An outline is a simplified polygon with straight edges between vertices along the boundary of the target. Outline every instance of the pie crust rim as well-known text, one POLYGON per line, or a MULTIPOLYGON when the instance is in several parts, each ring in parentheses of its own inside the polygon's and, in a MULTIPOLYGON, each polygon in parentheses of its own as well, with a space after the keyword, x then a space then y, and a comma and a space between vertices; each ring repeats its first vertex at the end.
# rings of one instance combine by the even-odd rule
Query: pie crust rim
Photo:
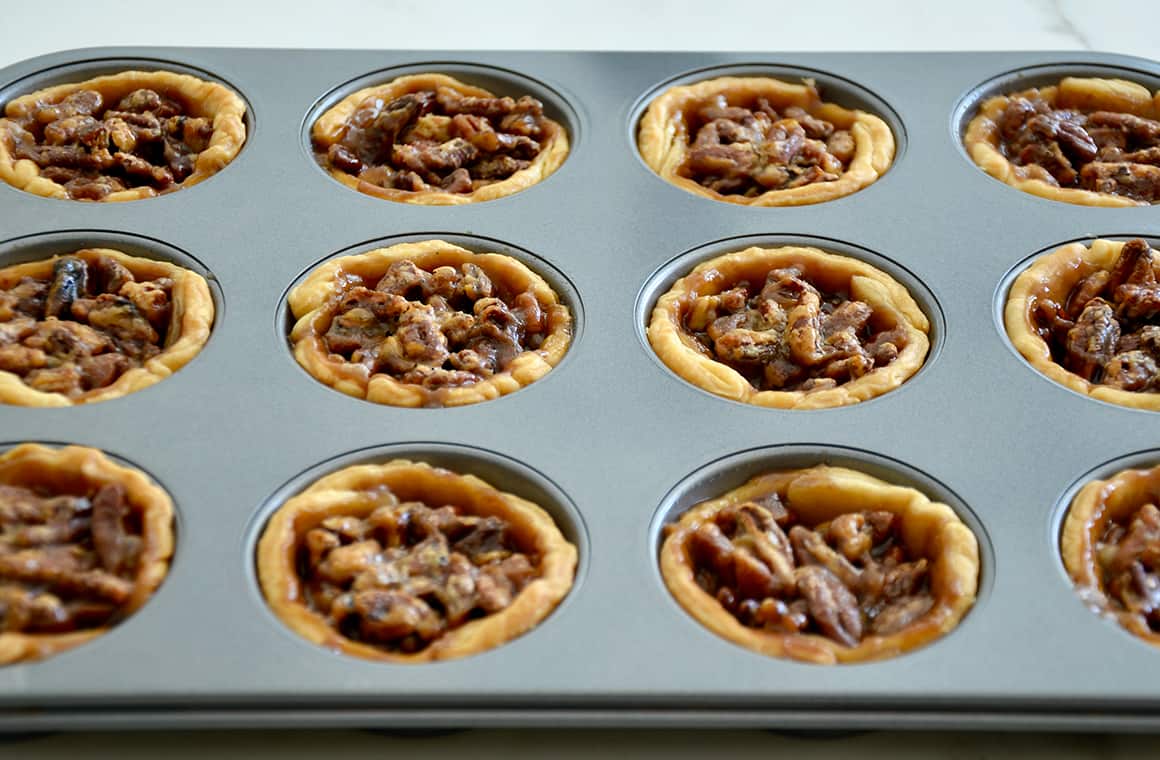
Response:
POLYGON ((819 203, 850 195, 875 182, 890 168, 896 151, 894 135, 885 121, 876 115, 860 110, 851 110, 822 100, 809 85, 796 85, 771 77, 749 76, 723 76, 690 84, 670 87, 649 104, 640 122, 637 138, 637 146, 644 163, 664 180, 690 193, 715 200, 746 206, 789 206, 819 203), (797 105, 814 116, 831 122, 841 129, 849 129, 856 145, 855 156, 838 180, 828 182, 816 182, 796 188, 770 190, 758 196, 748 197, 719 193, 677 173, 687 154, 690 140, 684 118, 685 111, 699 106, 717 95, 733 95, 745 98, 764 97, 778 110, 797 105))
POLYGON ((1087 77, 1063 77, 1058 84, 992 96, 981 103, 976 114, 969 122, 963 136, 963 144, 972 161, 990 176, 1023 192, 1050 200, 1080 205, 1111 207, 1149 206, 1153 204, 1119 195, 1076 188, 1062 188, 1037 178, 1029 177, 1024 169, 1011 163, 999 149, 1001 139, 998 121, 1013 96, 1040 97, 1053 106, 1115 111, 1155 119, 1160 118, 1160 90, 1154 95, 1141 85, 1122 79, 1087 77))
MULTIPOLYGON (((184 74, 161 70, 148 72, 132 70, 92 78, 79 82, 45 88, 14 99, 5 106, 4 117, 25 112, 47 99, 58 102, 73 92, 88 89, 99 91, 106 102, 116 101, 136 89, 147 88, 179 95, 194 115, 213 115, 213 133, 208 148, 198 154, 192 174, 174 186, 174 190, 187 188, 202 182, 220 171, 238 155, 246 139, 245 115, 247 106, 239 95, 224 85, 184 74)), ((0 178, 15 188, 43 197, 70 200, 63 185, 42 176, 40 167, 30 159, 15 159, 13 155, 14 141, 6 127, 6 118, 0 118, 0 178)), ((111 193, 97 202, 112 202, 138 200, 163 195, 147 185, 111 193)))
POLYGON ((62 253, 48 258, 0 268, 0 285, 17 282, 24 276, 51 279, 54 261, 64 256, 74 256, 90 261, 102 255, 114 259, 134 275, 154 279, 166 276, 174 281, 170 296, 172 311, 165 344, 161 353, 122 374, 109 386, 88 391, 73 399, 62 393, 39 391, 27 385, 14 373, 0 370, 0 403, 36 407, 66 407, 118 398, 148 387, 174 374, 197 356, 208 341, 215 317, 215 305, 207 281, 194 271, 167 261, 134 256, 110 248, 83 248, 70 253, 62 253))
MULTIPOLYGON (((423 205, 457 205, 494 200, 514 194, 541 182, 560 168, 569 155, 570 145, 566 127, 545 115, 544 124, 552 131, 546 140, 541 141, 541 149, 529 166, 512 174, 507 178, 479 188, 470 193, 452 193, 431 189, 412 191, 379 187, 341 170, 323 165, 322 170, 347 187, 364 194, 393 201, 423 205)), ((323 152, 339 141, 345 123, 365 100, 376 96, 388 101, 409 93, 446 87, 470 97, 497 97, 493 92, 468 84, 446 74, 424 73, 403 75, 388 82, 360 89, 350 94, 325 111, 310 128, 312 154, 317 155, 319 145, 323 152)))
POLYGON ((1112 268, 1125 242, 1098 238, 1088 246, 1081 242, 1069 243, 1037 258, 1013 282, 1004 307, 1004 324, 1011 343, 1024 359, 1043 376, 1079 394, 1105 402, 1143 410, 1160 411, 1160 393, 1136 392, 1090 382, 1053 361, 1049 345, 1038 335, 1033 312, 1036 297, 1049 296, 1062 305, 1076 284, 1096 270, 1112 268))
POLYGON ((290 337, 296 361, 316 380, 347 395, 386 405, 416 408, 436 398, 443 407, 468 405, 510 394, 541 379, 563 360, 574 333, 572 313, 548 282, 520 261, 504 254, 489 252, 478 253, 438 239, 418 242, 399 243, 361 253, 333 258, 314 268, 286 297, 291 317, 295 320, 290 337), (442 265, 476 264, 494 281, 501 281, 520 292, 531 289, 549 321, 549 332, 538 350, 525 350, 501 372, 470 385, 432 390, 399 381, 387 373, 374 373, 327 350, 323 338, 329 326, 329 305, 342 293, 347 283, 344 274, 350 271, 367 278, 380 278, 391 264, 408 259, 427 271, 442 265))
POLYGON ((0 632, 0 665, 23 661, 41 660, 91 640, 122 623, 145 604, 165 579, 174 550, 174 506, 169 494, 141 470, 115 462, 98 449, 73 445, 55 448, 40 444, 24 443, 0 453, 0 481, 10 484, 43 482, 50 478, 55 485, 63 479, 72 486, 81 481, 88 484, 118 483, 125 488, 127 501, 138 508, 142 523, 142 547, 133 593, 121 609, 118 622, 113 625, 59 634, 30 634, 18 632, 0 632))
POLYGON ((270 517, 260 536, 257 549, 257 570, 263 595, 274 614, 296 634, 319 646, 366 659, 401 664, 421 663, 465 657, 498 647, 532 630, 550 615, 573 587, 578 555, 576 547, 566 539, 550 514, 537 504, 510 493, 501 491, 478 477, 407 459, 394 459, 384 463, 349 466, 322 477, 278 508, 270 517), (432 506, 451 503, 472 514, 503 518, 525 546, 534 546, 540 557, 540 575, 521 590, 507 608, 449 630, 422 650, 412 654, 393 652, 345 637, 303 602, 295 561, 300 536, 330 515, 366 516, 379 505, 372 490, 386 488, 402 500, 420 500, 432 506))
POLYGON ((875 398, 899 387, 922 368, 930 348, 930 322, 904 285, 883 271, 859 259, 807 246, 785 245, 770 248, 754 246, 702 261, 680 278, 657 301, 647 328, 647 338, 657 356, 675 374, 698 388, 724 398, 760 406, 787 409, 814 409, 844 406, 875 398), (770 270, 794 265, 801 267, 808 281, 819 271, 831 278, 848 277, 851 296, 868 302, 878 319, 885 318, 906 328, 908 343, 895 360, 856 379, 832 388, 803 391, 756 390, 736 369, 704 355, 683 327, 685 311, 698 296, 722 291, 729 285, 747 278, 744 273, 762 271, 761 281, 770 270), (714 271, 724 273, 720 278, 705 274, 714 271))
POLYGON ((928 644, 953 630, 974 604, 979 590, 980 565, 978 539, 949 505, 933 501, 914 488, 890 484, 855 469, 825 465, 806 468, 767 472, 716 498, 700 502, 683 513, 661 547, 659 563, 663 580, 673 597, 688 614, 718 636, 760 654, 818 664, 853 663, 891 658, 928 644), (928 613, 896 634, 867 636, 855 647, 846 647, 822 635, 771 632, 745 626, 695 582, 694 564, 686 547, 689 538, 699 525, 723 508, 766 496, 774 491, 783 497, 804 525, 814 526, 844 513, 865 510, 887 510, 902 516, 901 536, 912 558, 925 557, 931 561, 929 578, 935 603, 928 613))

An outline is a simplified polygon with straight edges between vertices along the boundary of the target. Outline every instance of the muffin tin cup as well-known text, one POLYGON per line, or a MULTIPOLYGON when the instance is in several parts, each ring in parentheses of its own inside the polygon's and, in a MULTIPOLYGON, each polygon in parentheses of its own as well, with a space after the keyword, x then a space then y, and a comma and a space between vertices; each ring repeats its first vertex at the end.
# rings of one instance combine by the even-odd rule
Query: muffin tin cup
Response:
POLYGON ((125 398, 73 409, 0 408, 0 440, 57 440, 102 448, 134 462, 165 486, 182 512, 177 559, 155 597, 131 620, 90 643, 42 662, 0 668, 0 730, 276 726, 753 726, 802 729, 915 728, 1160 729, 1160 653, 1135 642, 1085 609, 1060 573, 1056 523, 1061 493, 1102 462, 1156 447, 1160 415, 1092 402, 1038 376, 1013 354, 993 320, 996 288, 1017 263, 1055 243, 1109 230, 1160 237, 1160 207, 1099 209, 1048 202, 1002 187, 965 159, 957 143, 956 109, 977 86, 1013 70, 1060 63, 1115 66, 1160 77, 1158 63, 1103 54, 716 54, 112 49, 57 53, 0 70, 2 91, 38 72, 90 59, 159 59, 215 73, 245 96, 258 120, 239 158, 204 185, 145 201, 113 205, 52 202, 0 185, 3 239, 93 229, 159 241, 191 256, 214 274, 226 305, 202 354, 173 377, 125 398), (502 647, 464 659, 419 666, 377 664, 315 648, 281 625, 257 595, 252 556, 256 532, 289 482, 347 456, 446 448, 505 463, 493 485, 516 490, 510 473, 539 473, 584 532, 580 574, 571 594, 541 626, 502 647), (663 587, 656 565, 656 517, 679 485, 711 463, 757 451, 762 467, 795 446, 814 457, 842 456, 956 499, 984 548, 981 599, 953 633, 902 657, 856 666, 822 667, 764 657, 720 639, 687 616, 663 587), (293 362, 279 310, 294 279, 334 253, 433 230, 495 241, 526 251, 574 289, 584 329, 563 362, 542 379, 503 399, 454 409, 416 411, 367 404, 318 384, 293 362), (642 340, 645 284, 680 253, 742 237, 821 238, 881 257, 908 285, 936 325, 935 348, 917 377, 872 402, 822 412, 763 409, 716 398, 683 382, 656 360, 642 340), (518 73, 559 93, 581 138, 561 170, 530 190, 487 203, 441 209, 393 203, 350 191, 319 170, 303 146, 304 125, 321 99, 360 77, 449 60, 518 73), (839 201, 797 208, 747 209, 694 196, 660 180, 640 161, 630 140, 641 105, 664 82, 721 66, 757 64, 818 72, 874 94, 905 126, 905 154, 876 184, 839 201))

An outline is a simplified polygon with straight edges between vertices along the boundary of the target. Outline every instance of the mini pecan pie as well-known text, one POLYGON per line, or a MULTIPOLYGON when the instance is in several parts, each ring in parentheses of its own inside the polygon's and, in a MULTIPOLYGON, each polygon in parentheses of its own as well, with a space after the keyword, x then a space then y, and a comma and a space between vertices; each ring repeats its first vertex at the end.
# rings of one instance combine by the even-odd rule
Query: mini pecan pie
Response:
POLYGON ((1107 480, 1096 480, 1084 486, 1073 501, 1066 516, 1061 537, 1061 555, 1066 568, 1084 602, 1096 613, 1112 618, 1129 631, 1154 645, 1160 646, 1160 508, 1160 470, 1160 466, 1147 470, 1123 470, 1107 480))
POLYGON ((213 303, 206 280, 195 273, 170 263, 135 257, 110 249, 86 249, 70 254, 0 269, 0 402, 30 406, 65 406, 120 397, 158 382, 187 364, 206 343, 214 317, 213 303))
POLYGON ((649 341, 660 358, 682 378, 713 394, 758 405, 785 408, 820 408, 856 403, 882 394, 900 385, 920 368, 927 353, 929 321, 904 287, 883 272, 863 262, 812 248, 788 246, 769 249, 755 247, 714 258, 697 266, 657 301, 648 330, 649 341))
POLYGON ((976 538, 947 505, 932 502, 915 489, 892 485, 851 469, 822 466, 762 475, 718 498, 697 504, 670 528, 660 555, 661 572, 671 593, 690 615, 722 637, 763 654, 825 664, 889 658, 926 644, 952 630, 974 603, 980 573, 976 538))
POLYGON ((219 171, 237 155, 246 137, 243 119, 246 107, 240 97, 222 85, 171 72, 129 71, 72 84, 54 86, 9 101, 0 124, 0 177, 12 186, 42 196, 80 200, 121 201, 146 198, 194 185, 219 171))
POLYGON ((890 129, 878 116, 823 101, 812 81, 797 85, 770 78, 725 77, 669 89, 651 103, 640 124, 638 144, 643 160, 664 179, 692 193, 737 204, 759 206, 803 205, 840 198, 871 184, 889 168, 896 146, 890 129))
POLYGON ((268 522, 258 546, 258 570, 264 595, 276 614, 297 633, 317 644, 362 657, 399 662, 421 662, 461 657, 501 645, 540 624, 570 590, 577 561, 576 548, 565 539, 550 516, 537 505, 497 489, 475 477, 402 459, 381 464, 352 466, 322 478, 284 504, 268 522))
POLYGON ((1153 251, 1143 239, 1126 242, 1095 240, 1089 248, 1080 243, 1068 244, 1039 259, 1014 281, 1005 309, 1006 328, 1013 344, 1032 365, 1049 378, 1073 390, 1104 401, 1143 409, 1160 410, 1160 285, 1153 251))
POLYGON ((297 321, 290 335, 297 361, 320 381, 350 395, 397 406, 454 406, 474 403, 510 393, 542 377, 562 359, 571 338, 571 313, 542 278, 511 257, 493 253, 475 253, 440 240, 406 243, 357 255, 342 257, 321 265, 288 295, 289 305, 297 321))
POLYGON ((543 103, 531 97, 496 97, 488 91, 440 74, 402 76, 391 82, 357 91, 326 112, 313 126, 312 138, 317 160, 338 181, 361 192, 395 201, 434 205, 449 205, 491 200, 518 192, 546 178, 562 164, 569 151, 568 135, 561 125, 543 115, 543 103))
POLYGON ((1153 96, 1145 87, 1123 80, 1087 78, 1064 78, 1060 84, 987 99, 969 125, 963 140, 974 161, 988 174, 1023 191, 1049 199, 1094 206, 1132 206, 1160 202, 1160 92, 1153 96))
POLYGON ((96 449, 74 446, 57 449, 27 443, 0 454, 0 663, 39 659, 86 642, 120 622, 143 605, 164 579, 173 550, 173 507, 168 495, 141 472, 112 462, 96 449))

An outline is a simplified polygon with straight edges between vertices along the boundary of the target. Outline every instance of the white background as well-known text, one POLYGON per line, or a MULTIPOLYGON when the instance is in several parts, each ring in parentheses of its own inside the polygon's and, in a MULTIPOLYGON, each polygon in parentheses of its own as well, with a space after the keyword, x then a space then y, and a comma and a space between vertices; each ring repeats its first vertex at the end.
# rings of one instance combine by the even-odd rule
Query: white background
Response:
MULTIPOLYGON (((717 0, 648 0, 644 2, 589 0, 568 3, 475 1, 463 4, 436 0, 313 2, 198 0, 160 3, 63 0, 0 0, 0 67, 47 52, 100 45, 149 45, 412 49, 730 50, 747 51, 1097 50, 1160 59, 1160 4, 1156 0, 1087 2, 1059 0, 968 0, 957 3, 831 0, 732 2, 717 0)), ((43 758, 106 756, 125 758, 243 757, 293 759, 411 757, 579 758, 605 751, 644 758, 765 757, 802 754, 815 758, 972 758, 1006 755, 1035 758, 1155 757, 1154 740, 1146 737, 875 733, 836 739, 794 739, 761 732, 474 731, 439 738, 397 739, 361 732, 228 732, 59 735, 0 745, 0 757, 43 758)))

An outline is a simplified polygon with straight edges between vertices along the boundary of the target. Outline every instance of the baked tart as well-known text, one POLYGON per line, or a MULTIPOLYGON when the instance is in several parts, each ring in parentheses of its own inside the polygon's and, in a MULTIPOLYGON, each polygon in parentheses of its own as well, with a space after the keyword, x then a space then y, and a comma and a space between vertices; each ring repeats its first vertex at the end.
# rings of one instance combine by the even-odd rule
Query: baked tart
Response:
POLYGON ((963 141, 972 159, 988 174, 1020 190, 1052 200, 1091 206, 1128 206, 1160 203, 1160 93, 1153 94, 1141 85, 1126 80, 1069 77, 1054 85, 986 99, 968 126, 963 141))
POLYGON ((383 464, 351 466, 322 478, 273 513, 258 546, 258 573, 266 601, 287 626, 311 642, 347 654, 388 662, 417 663, 461 657, 494 648, 525 633, 543 621, 571 589, 577 561, 576 548, 565 539, 550 516, 536 504, 497 489, 478 478, 411 461, 395 460, 383 464))
POLYGON ((401 76, 390 82, 356 91, 327 111, 314 124, 311 133, 316 160, 333 178, 360 192, 394 201, 430 205, 453 205, 492 200, 519 192, 545 179, 562 165, 570 150, 567 132, 560 124, 544 115, 542 102, 530 96, 502 97, 440 73, 401 76))
POLYGON ((681 378, 713 394, 759 406, 805 409, 841 406, 866 400, 896 388, 921 368, 929 347, 929 321, 905 288, 887 274, 859 260, 808 247, 788 246, 773 248, 753 247, 702 262, 657 301, 648 329, 649 342, 662 361, 681 378))
POLYGON ((95 201, 126 201, 151 197, 195 185, 221 170, 236 157, 246 138, 244 101, 226 86, 170 71, 128 71, 75 83, 55 86, 16 98, 7 104, 0 122, 0 178, 14 187, 40 196, 95 201))
POLYGON ((572 336, 572 316, 544 279, 513 258, 498 253, 476 253, 437 239, 416 243, 405 243, 328 261, 313 271, 287 298, 296 322, 290 336, 296 360, 317 380, 344 393, 378 403, 408 407, 460 406, 490 399, 515 391, 542 377, 562 359, 572 336))
POLYGON ((823 466, 764 474, 719 497, 696 505, 670 527, 659 556, 662 575, 671 593, 690 615, 718 635, 761 654, 821 664, 845 663, 889 658, 925 645, 953 629, 975 602, 980 568, 976 538, 949 506, 933 502, 915 489, 893 485, 848 468, 823 466))
POLYGON ((68 406, 120 397, 149 386, 173 374, 193 359, 207 341, 214 318, 214 305, 206 280, 196 273, 167 262, 131 256, 113 249, 84 249, 68 254, 0 269, 0 402, 28 406, 68 406))
POLYGON ((797 85, 765 77, 724 77, 668 89, 650 104, 640 123, 637 145, 646 164, 667 181, 691 193, 721 201, 750 206, 781 206, 813 204, 852 194, 877 180, 891 166, 896 145, 890 127, 878 116, 823 101, 812 79, 797 85))
POLYGON ((1013 345, 1035 369, 1065 387, 1099 400, 1141 409, 1160 410, 1160 290, 1154 251, 1142 238, 1126 242, 1096 239, 1089 247, 1081 243, 1068 244, 1037 260, 1013 282, 1005 309, 1006 328, 1013 345))
POLYGON ((1084 486, 1073 500, 1064 522, 1060 546, 1065 567, 1083 601, 1093 611, 1116 621, 1127 630, 1151 644, 1160 646, 1160 508, 1160 470, 1159 466, 1146 470, 1124 470, 1105 480, 1096 480, 1084 486))
POLYGON ((104 633, 142 607, 164 579, 174 547, 172 502, 166 492, 137 470, 115 463, 97 450, 74 445, 58 449, 25 443, 0 455, 0 664, 41 659, 84 643, 104 633))

